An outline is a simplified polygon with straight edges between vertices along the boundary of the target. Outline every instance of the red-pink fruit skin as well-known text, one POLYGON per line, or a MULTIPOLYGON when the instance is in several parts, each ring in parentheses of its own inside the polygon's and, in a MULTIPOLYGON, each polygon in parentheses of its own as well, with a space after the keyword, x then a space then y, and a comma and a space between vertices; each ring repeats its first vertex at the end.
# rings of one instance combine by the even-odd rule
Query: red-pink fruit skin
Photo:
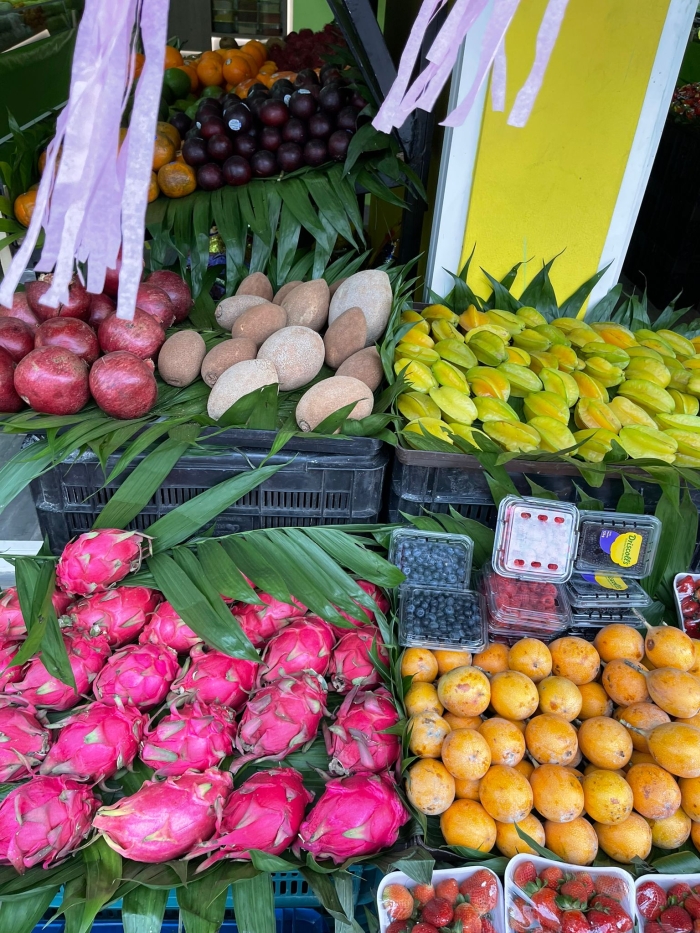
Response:
POLYGON ((90 370, 89 387, 98 406, 110 416, 122 419, 138 418, 146 414, 154 406, 157 396, 157 384, 152 371, 146 363, 133 354, 125 351, 116 351, 99 358, 90 370))
POLYGON ((165 332, 153 316, 136 307, 133 321, 123 320, 114 315, 110 317, 101 324, 98 331, 98 338, 101 349, 106 353, 115 352, 121 350, 132 353, 142 359, 148 359, 156 354, 165 341, 165 332))
POLYGON ((64 347, 83 359, 90 365, 101 355, 96 333, 88 324, 81 320, 74 318, 61 318, 51 319, 42 323, 36 333, 36 347, 51 346, 64 347))
POLYGON ((39 320, 31 309, 27 297, 26 292, 14 292, 12 307, 10 308, 0 306, 0 318, 15 318, 23 321, 31 328, 35 330, 39 323, 39 320))
POLYGON ((161 287, 147 283, 142 283, 138 289, 136 299, 136 307, 153 316, 164 329, 172 325, 175 319, 173 304, 168 295, 161 287))
POLYGON ((89 294, 76 277, 74 277, 69 287, 69 297, 67 302, 54 308, 42 303, 41 298, 49 289, 52 284, 48 276, 44 279, 27 283, 26 288, 27 299, 32 310, 41 321, 56 317, 75 317, 87 321, 90 305, 89 294))
POLYGON ((7 351, 0 349, 0 412, 5 413, 18 412, 24 407, 24 403, 16 391, 14 385, 14 378, 15 364, 11 356, 7 351))
POLYGON ((113 300, 107 294, 90 294, 90 301, 88 323, 96 331, 101 323, 116 311, 116 306, 113 300))
POLYGON ((121 261, 118 259, 116 268, 106 270, 104 286, 103 290, 105 294, 111 298, 116 298, 118 292, 119 276, 121 261))
POLYGON ((148 284, 153 284, 164 290, 169 296, 173 305, 176 324, 188 317, 193 304, 191 292, 186 282, 175 273, 167 270, 158 270, 150 275, 147 280, 148 284))
POLYGON ((0 319, 0 347, 8 352, 16 364, 34 348, 34 332, 30 326, 17 318, 6 317, 0 319))
POLYGON ((16 391, 33 409, 42 413, 59 415, 74 414, 84 407, 90 396, 88 381, 88 364, 75 354, 62 347, 42 347, 31 351, 16 367, 14 381, 16 391))

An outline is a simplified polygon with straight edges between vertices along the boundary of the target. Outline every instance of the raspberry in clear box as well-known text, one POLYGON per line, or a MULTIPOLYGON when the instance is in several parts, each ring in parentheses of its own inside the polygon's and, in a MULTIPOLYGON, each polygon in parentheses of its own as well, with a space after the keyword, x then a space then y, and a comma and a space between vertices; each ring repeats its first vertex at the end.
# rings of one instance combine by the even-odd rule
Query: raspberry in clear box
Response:
POLYGON ((572 610, 589 609, 604 609, 614 611, 627 611, 631 608, 644 608, 650 606, 653 601, 643 588, 633 579, 602 574, 584 573, 574 573, 566 586, 566 590, 572 610))
POLYGON ((653 567, 661 531, 661 521, 654 516, 596 511, 580 511, 578 548, 574 563, 574 569, 579 572, 608 573, 637 579, 648 576, 653 567))
POLYGON ((405 574, 407 584, 414 586, 424 586, 469 590, 473 551, 473 540, 466 535, 437 532, 428 532, 417 529, 401 528, 392 532, 388 558, 405 574))
POLYGON ((493 554, 493 566, 498 574, 525 580, 564 584, 571 576, 578 537, 578 510, 574 504, 512 495, 504 497, 499 507, 493 554))
POLYGON ((543 636, 560 633, 570 625, 572 615, 564 586, 545 582, 524 580, 502 576, 494 571, 490 564, 485 564, 483 571, 481 587, 486 600, 489 616, 489 628, 499 629, 504 635, 518 632, 543 636))

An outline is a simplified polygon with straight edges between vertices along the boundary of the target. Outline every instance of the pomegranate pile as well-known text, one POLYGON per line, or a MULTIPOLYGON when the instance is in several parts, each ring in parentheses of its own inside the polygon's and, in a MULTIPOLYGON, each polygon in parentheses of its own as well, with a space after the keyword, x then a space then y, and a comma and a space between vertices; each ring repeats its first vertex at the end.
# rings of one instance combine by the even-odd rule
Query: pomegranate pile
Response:
POLYGON ((166 340, 166 329, 185 320, 192 309, 192 298, 189 287, 179 276, 166 270, 154 271, 138 288, 134 320, 127 321, 117 318, 115 301, 118 287, 118 270, 109 270, 103 294, 90 294, 76 276, 70 285, 68 302, 52 309, 41 300, 50 287, 50 274, 27 284, 25 291, 15 293, 11 308, 0 307, 0 412, 16 413, 28 405, 37 412, 55 415, 71 415, 81 410, 91 399, 109 416, 121 419, 141 418, 152 409, 158 396, 154 360, 166 340))
MULTIPOLYGON (((311 614, 300 603, 284 604, 261 591, 259 604, 226 602, 261 657, 259 662, 231 657, 207 646, 157 590, 123 582, 140 566, 145 540, 136 532, 107 529, 84 534, 67 545, 58 561, 53 598, 76 689, 53 677, 39 656, 11 667, 27 633, 16 589, 7 589, 0 602, 0 782, 18 782, 0 804, 0 862, 22 873, 36 864, 48 868, 65 858, 95 832, 125 858, 148 863, 203 857, 200 869, 226 858, 247 859, 251 848, 278 855, 288 849, 338 863, 392 846, 408 817, 392 775, 401 750, 399 737, 386 732, 400 717, 369 655, 373 645, 384 660, 388 657, 373 613, 363 608, 342 630, 311 614), (284 757, 307 746, 322 731, 330 760, 326 789, 315 801, 298 771, 284 764, 284 757), (120 797, 115 777, 138 758, 154 772, 135 794, 120 797), (343 697, 334 716, 327 711, 327 683, 343 697), (234 786, 234 775, 259 760, 272 770, 242 773, 234 786)), ((383 613, 389 606, 385 596, 371 583, 358 581, 383 613)))

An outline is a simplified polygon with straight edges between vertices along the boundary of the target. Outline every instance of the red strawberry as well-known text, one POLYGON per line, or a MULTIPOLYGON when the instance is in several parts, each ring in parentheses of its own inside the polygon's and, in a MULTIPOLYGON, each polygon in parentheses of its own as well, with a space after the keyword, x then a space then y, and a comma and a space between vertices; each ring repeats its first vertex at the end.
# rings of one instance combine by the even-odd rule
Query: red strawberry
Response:
POLYGON ((633 928, 633 922, 617 900, 606 895, 596 894, 590 902, 589 906, 597 910, 605 912, 612 920, 614 924, 614 929, 621 933, 625 933, 633 928))
POLYGON ((413 927, 412 933, 438 933, 437 928, 431 924, 420 921, 413 927))
POLYGON ((393 920, 388 926, 385 933, 408 933, 409 929, 409 925, 407 920, 393 920))
POLYGON ((497 933, 496 929, 489 919, 483 917, 481 918, 482 926, 482 933, 497 933))
POLYGON ((661 925, 658 921, 648 921, 644 926, 644 933, 663 933, 663 929, 661 925))
POLYGON ((598 933, 616 933, 615 921, 609 914, 597 909, 590 909, 587 915, 587 919, 591 929, 598 933))
POLYGON ((669 933, 692 933, 693 927, 693 921, 690 915, 681 906, 672 906, 662 912, 659 918, 659 922, 663 930, 669 933))
POLYGON ((625 881, 619 878, 612 876, 602 875, 594 878, 594 886, 597 893, 602 894, 620 901, 624 899, 628 894, 629 888, 625 881))
POLYGON ((667 903, 667 896, 665 891, 654 881, 645 881, 637 890, 637 907, 642 917, 647 920, 656 920, 667 903))
POLYGON ((685 900, 683 904, 684 909, 690 914, 693 919, 700 919, 700 896, 695 893, 691 893, 685 900))
POLYGON ((694 893, 699 894, 700 894, 700 885, 695 885, 692 889, 694 893))
POLYGON ((595 890, 594 883, 591 875, 587 872, 577 873, 575 877, 577 881, 585 886, 587 891, 587 898, 589 899, 594 894, 595 890))
POLYGON ((584 914, 578 910, 568 910, 563 913, 562 918, 562 925, 561 927, 562 933, 587 933, 591 928, 584 914))
POLYGON ((388 915, 393 920, 406 920, 410 918, 413 912, 414 907, 412 895, 408 889, 403 885, 394 883, 386 886, 383 891, 382 896, 382 904, 388 915))
POLYGON ((452 904, 442 897, 436 897, 427 903, 423 908, 421 914, 421 920, 438 928, 447 926, 451 923, 453 916, 453 909, 452 904))
POLYGON ((667 892, 668 897, 674 897, 682 904, 687 896, 691 894, 692 892, 691 886, 684 882, 679 882, 670 887, 667 892))
POLYGON ((420 907, 424 906, 427 902, 435 897, 435 892, 432 885, 422 884, 417 884, 411 891, 414 899, 420 907))
POLYGON ((440 880, 435 886, 435 897, 446 900, 450 905, 454 905, 459 893, 459 887, 458 882, 453 878, 440 880))
POLYGON ((557 890, 564 877, 563 871, 556 867, 552 866, 546 868, 541 871, 539 876, 542 881, 544 881, 547 887, 552 889, 557 890))
POLYGON ((495 908, 498 902, 498 887, 496 877, 487 869, 479 869, 472 875, 464 880, 459 887, 459 893, 464 897, 476 908, 480 915, 487 913, 495 908))
POLYGON ((510 928, 515 933, 526 933, 533 928, 535 921, 535 911, 523 898, 516 896, 513 900, 508 912, 508 917, 510 928))
POLYGON ((578 901, 587 904, 589 893, 586 885, 577 880, 564 882, 559 890, 561 896, 573 901, 578 901))
POLYGON ((453 929, 458 933, 483 933, 483 926, 479 913, 473 905, 468 903, 461 903, 455 908, 453 929))
POLYGON ((556 890, 550 887, 546 887, 532 894, 531 899, 535 912, 537 918, 544 929, 549 930, 559 930, 562 913, 556 902, 556 890))
POLYGON ((536 881, 537 873, 534 863, 527 861, 523 861, 515 869, 512 877, 514 885, 522 890, 526 884, 536 881))

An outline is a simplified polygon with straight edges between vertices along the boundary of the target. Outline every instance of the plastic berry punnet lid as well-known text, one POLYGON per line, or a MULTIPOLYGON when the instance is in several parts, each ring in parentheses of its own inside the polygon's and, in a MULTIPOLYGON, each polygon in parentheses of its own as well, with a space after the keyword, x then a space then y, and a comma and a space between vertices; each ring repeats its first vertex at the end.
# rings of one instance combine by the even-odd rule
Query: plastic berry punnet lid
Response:
POLYGON ((458 589, 436 588, 403 584, 399 589, 400 604, 399 625, 399 644, 406 646, 422 647, 434 650, 455 650, 477 652, 485 648, 488 638, 486 618, 482 611, 479 595, 475 592, 458 589))
POLYGON ((653 567, 661 531, 661 521, 654 516, 624 513, 593 511, 580 511, 579 540, 574 566, 577 571, 601 574, 617 574, 623 577, 640 578, 648 576, 653 567))
POLYGON ((652 599, 634 579, 613 575, 575 572, 566 585, 567 593, 572 609, 601 609, 615 611, 627 611, 630 607, 643 608, 651 605, 652 599))
POLYGON ((473 551, 473 540, 466 535, 438 532, 431 532, 413 528, 399 528, 392 531, 389 552, 389 560, 403 572, 406 578, 405 585, 468 591, 470 583, 473 551))
POLYGON ((571 503, 542 499, 509 495, 502 500, 499 506, 493 553, 493 566, 498 574, 523 580, 555 583, 564 583, 570 578, 577 549, 578 533, 578 509, 571 503))

